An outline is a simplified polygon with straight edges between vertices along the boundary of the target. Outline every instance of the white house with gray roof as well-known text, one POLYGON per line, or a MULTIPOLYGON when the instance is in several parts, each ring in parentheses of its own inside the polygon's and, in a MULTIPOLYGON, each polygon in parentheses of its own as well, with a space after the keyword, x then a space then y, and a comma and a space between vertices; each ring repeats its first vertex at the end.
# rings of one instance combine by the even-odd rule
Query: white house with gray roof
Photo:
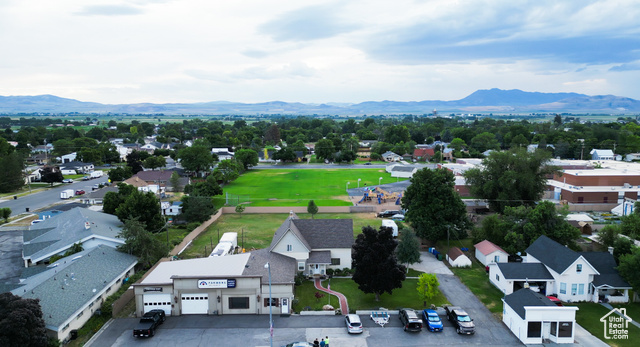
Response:
POLYGON ((264 265, 269 264, 271 269, 271 292, 273 313, 289 315, 292 311, 292 301, 294 297, 294 280, 296 272, 296 264, 294 259, 262 249, 246 253, 217 257, 212 257, 163 262, 151 271, 144 280, 134 285, 136 308, 136 314, 140 316, 152 309, 163 309, 167 315, 205 314, 210 315, 239 314, 269 314, 269 269, 264 265))
POLYGON ((47 261, 51 256, 63 254, 76 243, 81 243, 85 250, 103 244, 114 248, 124 243, 124 239, 117 237, 121 230, 122 224, 116 216, 78 207, 60 214, 54 218, 50 218, 33 225, 23 233, 23 260, 26 267, 47 261))
POLYGON ((561 301, 570 302, 589 301, 598 302, 602 301, 609 302, 624 303, 629 301, 631 287, 617 272, 612 254, 605 252, 576 252, 558 243, 546 236, 542 235, 527 248, 523 263, 501 263, 494 265, 490 265, 490 281, 505 294, 509 294, 523 288, 530 288, 544 295, 556 295, 561 301))
POLYGON ((279 228, 274 235, 269 250, 295 259, 297 263, 297 270, 309 276, 322 276, 326 274, 326 270, 330 268, 334 269, 351 268, 351 248, 354 242, 353 229, 353 221, 349 219, 299 219, 295 213, 291 212, 289 217, 279 228))
POLYGON ((120 252, 113 248, 103 245, 98 245, 94 247, 61 259, 31 276, 21 279, 20 286, 10 291, 15 295, 28 299, 39 299, 48 335, 63 341, 68 340, 72 330, 81 328, 101 305, 108 296, 116 292, 127 278, 134 274, 134 267, 137 263, 137 257, 120 252))

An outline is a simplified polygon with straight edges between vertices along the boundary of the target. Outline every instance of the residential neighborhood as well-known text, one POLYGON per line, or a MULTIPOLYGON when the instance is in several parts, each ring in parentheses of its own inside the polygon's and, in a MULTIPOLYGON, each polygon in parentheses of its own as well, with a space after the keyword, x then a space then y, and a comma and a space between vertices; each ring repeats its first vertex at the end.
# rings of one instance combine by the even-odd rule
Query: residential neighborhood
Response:
POLYGON ((610 310, 637 305, 638 296, 628 270, 638 242, 636 235, 625 232, 633 227, 640 173, 640 165, 593 148, 590 160, 552 158, 546 153, 552 146, 493 150, 482 158, 480 148, 461 147, 461 142, 439 140, 428 143, 390 146, 374 140, 332 145, 332 136, 309 142, 276 138, 263 148, 216 147, 203 137, 180 141, 164 134, 163 126, 143 126, 146 134, 133 144, 124 137, 109 137, 92 145, 108 149, 95 157, 87 146, 60 155, 56 142, 31 148, 31 168, 21 173, 21 187, 1 197, 0 208, 9 207, 7 222, 0 227, 3 266, 0 290, 22 299, 38 299, 48 339, 66 344, 125 345, 132 343, 133 320, 160 311, 168 322, 149 335, 162 344, 173 340, 194 315, 211 322, 237 322, 253 328, 263 319, 275 320, 278 334, 249 336, 250 345, 268 345, 272 338, 282 344, 316 337, 293 335, 284 328, 307 324, 322 326, 335 345, 376 346, 389 339, 399 339, 405 345, 474 343, 483 345, 554 344, 591 345, 608 341, 580 321, 586 315, 597 320, 610 310), (515 196, 507 208, 494 204, 501 199, 485 195, 475 174, 488 172, 498 156, 512 154, 524 162, 544 153, 543 166, 553 171, 522 171, 518 176, 537 175, 543 178, 531 204, 517 186, 500 189, 515 196), (444 321, 442 333, 422 333, 411 343, 402 316, 414 311, 427 331, 429 306, 444 321), (365 334, 351 335, 341 316, 360 316, 365 334), (418 296, 419 289, 428 274, 436 279, 431 298, 418 296), (366 262, 378 266, 372 274, 354 259, 365 250, 373 252, 366 262), (476 329, 469 335, 456 320, 464 314, 472 318, 476 329), (367 234, 381 238, 368 247, 367 234), (103 329, 85 331, 97 321, 103 329), (229 246, 223 234, 235 234, 229 246))

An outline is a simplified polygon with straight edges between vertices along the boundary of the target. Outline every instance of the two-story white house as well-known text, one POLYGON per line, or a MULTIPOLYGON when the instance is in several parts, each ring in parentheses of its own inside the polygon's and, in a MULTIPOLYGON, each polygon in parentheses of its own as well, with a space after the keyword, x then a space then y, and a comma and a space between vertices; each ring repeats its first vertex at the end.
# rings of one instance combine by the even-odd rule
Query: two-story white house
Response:
POLYGON ((525 250, 527 254, 523 263, 500 263, 490 266, 489 280, 504 293, 509 294, 523 288, 529 288, 544 295, 555 295, 562 301, 570 302, 583 301, 595 301, 628 302, 630 286, 617 272, 612 254, 607 252, 576 252, 542 235, 525 250))
POLYGON ((354 242, 353 231, 353 221, 349 219, 299 219, 292 211, 287 219, 274 234, 269 251, 277 253, 296 259, 297 271, 302 272, 308 276, 323 276, 329 268, 334 269, 351 268, 351 248, 354 242))

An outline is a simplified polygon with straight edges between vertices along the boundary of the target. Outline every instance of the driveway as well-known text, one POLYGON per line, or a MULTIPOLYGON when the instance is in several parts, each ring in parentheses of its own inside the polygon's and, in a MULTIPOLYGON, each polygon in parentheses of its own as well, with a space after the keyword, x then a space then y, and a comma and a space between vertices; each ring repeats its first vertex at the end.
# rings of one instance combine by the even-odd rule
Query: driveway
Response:
POLYGON ((450 269, 445 265, 443 261, 437 260, 431 253, 427 252, 421 252, 421 263, 416 263, 409 266, 411 268, 415 270, 420 271, 427 273, 443 274, 448 275, 453 275, 450 269))
POLYGON ((523 345, 502 322, 488 310, 480 300, 454 275, 442 274, 436 274, 440 284, 439 289, 447 298, 452 305, 459 306, 467 312, 474 321, 476 328, 476 332, 475 336, 478 340, 487 341, 492 341, 492 345, 523 345))

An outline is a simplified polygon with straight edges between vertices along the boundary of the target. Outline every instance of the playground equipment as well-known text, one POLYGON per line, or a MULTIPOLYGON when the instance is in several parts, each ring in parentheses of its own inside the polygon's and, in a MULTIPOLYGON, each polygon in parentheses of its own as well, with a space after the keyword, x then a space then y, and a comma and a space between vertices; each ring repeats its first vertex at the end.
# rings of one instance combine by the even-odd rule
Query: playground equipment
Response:
POLYGON ((387 200, 395 200, 395 205, 400 205, 400 201, 403 194, 397 192, 391 193, 379 187, 364 187, 364 193, 362 199, 358 201, 359 204, 365 202, 370 202, 373 198, 378 204, 382 204, 383 202, 387 202, 387 200))

